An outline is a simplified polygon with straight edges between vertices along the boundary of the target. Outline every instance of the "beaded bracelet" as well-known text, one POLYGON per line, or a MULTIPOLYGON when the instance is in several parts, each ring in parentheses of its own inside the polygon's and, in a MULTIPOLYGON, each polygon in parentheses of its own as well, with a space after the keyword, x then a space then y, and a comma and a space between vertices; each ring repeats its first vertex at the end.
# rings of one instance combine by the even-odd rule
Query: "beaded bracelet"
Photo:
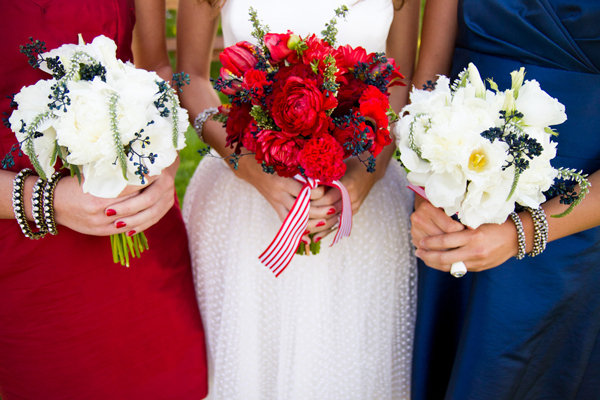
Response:
POLYGON ((34 174, 30 168, 25 168, 16 175, 13 182, 13 189, 12 198, 14 214, 17 221, 25 237, 32 239, 38 239, 44 236, 46 232, 41 231, 33 232, 30 227, 25 215, 23 198, 24 196, 24 184, 27 177, 34 174))
POLYGON ((44 215, 43 208, 44 199, 43 198, 44 189, 46 185, 47 181, 39 176, 32 190, 32 213, 33 219, 40 232, 48 232, 47 228, 44 215))
POLYGON ((204 142, 203 133, 203 127, 206 121, 214 114, 218 113, 218 109, 215 107, 211 107, 204 110, 197 115, 194 121, 193 126, 199 138, 204 142))
POLYGON ((518 252, 515 259, 520 260, 525 257, 526 246, 526 242, 524 230, 521 220, 517 213, 513 211, 509 215, 515 225, 517 232, 518 248, 518 252))
POLYGON ((527 254, 531 257, 534 257, 542 253, 545 249, 547 244, 548 236, 548 224, 546 216, 544 210, 540 207, 536 209, 532 209, 526 206, 526 209, 531 215, 534 225, 534 239, 532 251, 527 254))
POLYGON ((59 172, 55 172, 50 178, 47 183, 44 192, 44 209, 45 221, 47 229, 50 234, 54 235, 58 234, 55 220, 54 209, 54 192, 59 180, 64 176, 59 172))

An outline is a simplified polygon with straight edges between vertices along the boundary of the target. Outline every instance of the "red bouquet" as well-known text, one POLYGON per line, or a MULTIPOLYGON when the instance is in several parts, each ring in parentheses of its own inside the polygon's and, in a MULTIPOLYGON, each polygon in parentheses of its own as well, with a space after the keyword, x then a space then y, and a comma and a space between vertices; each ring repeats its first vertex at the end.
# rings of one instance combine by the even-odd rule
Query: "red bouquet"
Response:
MULTIPOLYGON (((367 53, 363 47, 335 46, 335 17, 325 28, 322 39, 313 34, 304 38, 290 31, 286 33, 269 33, 258 21, 252 9, 250 13, 255 28, 253 34, 258 40, 259 46, 244 41, 224 49, 220 56, 222 66, 219 77, 214 84, 215 88, 229 97, 230 104, 221 106, 218 118, 224 122, 227 134, 227 144, 234 149, 233 163, 242 155, 242 148, 253 154, 265 171, 287 177, 293 177, 313 187, 320 183, 339 187, 345 193, 339 180, 346 171, 345 158, 357 156, 371 173, 375 168, 375 159, 384 147, 392 142, 389 131, 390 117, 396 117, 389 105, 389 86, 403 85, 401 75, 393 60, 380 53, 367 53)), ((293 240, 286 246, 295 250, 304 230, 300 234, 297 241, 293 240)), ((343 16, 347 9, 343 7, 335 11, 338 16, 343 16)), ((343 229, 341 220, 338 235, 343 229)), ((291 258, 282 262, 287 266, 291 258)))

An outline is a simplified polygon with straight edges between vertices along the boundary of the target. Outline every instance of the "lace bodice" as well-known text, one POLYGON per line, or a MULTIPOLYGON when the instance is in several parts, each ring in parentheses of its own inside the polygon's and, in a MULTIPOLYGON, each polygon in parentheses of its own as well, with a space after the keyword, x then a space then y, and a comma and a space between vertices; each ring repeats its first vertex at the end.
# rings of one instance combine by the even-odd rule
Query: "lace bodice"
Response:
POLYGON ((370 52, 376 51, 384 52, 388 33, 393 17, 393 5, 391 0, 297 0, 293 1, 285 0, 227 0, 221 14, 224 39, 227 46, 243 40, 256 41, 251 35, 252 27, 248 12, 250 7, 254 8, 257 12, 261 22, 269 26, 270 32, 285 32, 289 29, 302 36, 314 33, 320 36, 320 32, 325 28, 325 24, 335 16, 334 10, 342 5, 347 5, 349 10, 345 19, 338 18, 337 29, 338 27, 337 43, 363 47, 370 52))

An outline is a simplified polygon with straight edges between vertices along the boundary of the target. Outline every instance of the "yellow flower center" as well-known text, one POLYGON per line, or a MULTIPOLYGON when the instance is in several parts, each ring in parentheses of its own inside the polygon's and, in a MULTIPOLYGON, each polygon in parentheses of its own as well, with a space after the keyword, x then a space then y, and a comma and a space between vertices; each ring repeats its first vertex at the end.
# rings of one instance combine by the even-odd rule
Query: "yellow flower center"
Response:
POLYGON ((483 150, 479 149, 478 150, 474 150, 471 154, 469 158, 469 166, 468 164, 469 169, 476 172, 480 172, 484 170, 488 162, 485 154, 483 150))

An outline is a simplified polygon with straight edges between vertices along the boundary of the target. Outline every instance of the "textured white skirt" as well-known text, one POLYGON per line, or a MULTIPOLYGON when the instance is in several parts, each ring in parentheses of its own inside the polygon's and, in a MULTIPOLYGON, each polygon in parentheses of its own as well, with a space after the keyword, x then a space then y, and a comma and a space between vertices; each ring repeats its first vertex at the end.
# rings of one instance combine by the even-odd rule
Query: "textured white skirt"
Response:
POLYGON ((228 400, 296 400, 409 399, 411 357, 416 298, 416 265, 409 239, 409 215, 412 209, 412 199, 402 168, 392 159, 384 178, 375 184, 360 210, 353 218, 352 235, 329 248, 333 234, 324 240, 320 255, 297 256, 278 278, 258 261, 258 257, 274 237, 281 223, 274 210, 253 186, 236 177, 223 160, 205 157, 194 174, 186 193, 183 212, 188 231, 198 300, 207 337, 210 377, 209 398, 228 400))

